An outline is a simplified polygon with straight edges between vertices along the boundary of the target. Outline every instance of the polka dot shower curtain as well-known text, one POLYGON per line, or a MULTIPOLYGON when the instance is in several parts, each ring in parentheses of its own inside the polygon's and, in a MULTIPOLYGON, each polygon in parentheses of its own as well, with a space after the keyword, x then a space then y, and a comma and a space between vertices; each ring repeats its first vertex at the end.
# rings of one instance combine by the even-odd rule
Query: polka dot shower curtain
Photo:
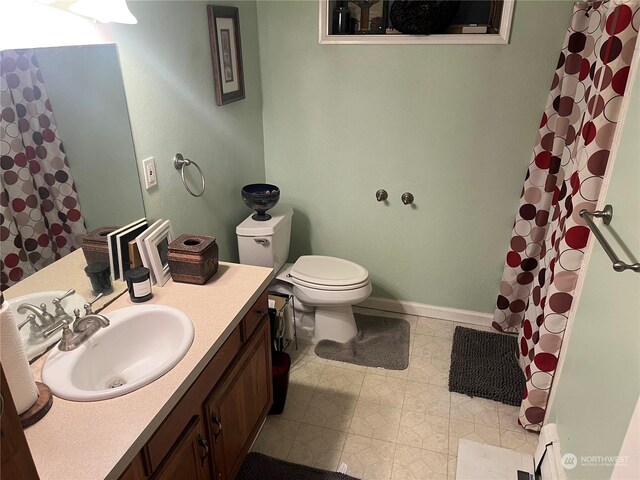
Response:
POLYGON ((590 232, 578 213, 583 209, 593 211, 598 200, 620 111, 640 24, 639 2, 612 1, 576 4, 567 33, 540 126, 514 225, 493 323, 495 329, 518 334, 518 360, 527 380, 518 421, 526 429, 539 431, 545 416, 547 403, 568 317, 572 313, 575 287, 582 267, 584 252, 590 232))
POLYGON ((0 193, 1 287, 3 291, 20 280, 76 249, 81 245, 81 235, 86 232, 76 190, 57 129, 35 53, 31 50, 9 50, 0 52, 0 125, 0 163, 2 183, 0 193))

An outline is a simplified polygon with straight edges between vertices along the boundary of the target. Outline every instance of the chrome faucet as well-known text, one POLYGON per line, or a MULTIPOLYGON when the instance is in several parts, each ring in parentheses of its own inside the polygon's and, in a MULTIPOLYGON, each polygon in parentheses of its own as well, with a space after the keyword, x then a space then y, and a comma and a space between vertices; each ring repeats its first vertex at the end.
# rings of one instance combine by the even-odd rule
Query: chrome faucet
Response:
POLYGON ((29 303, 22 304, 17 308, 17 312, 23 314, 28 311, 31 312, 24 321, 17 326, 20 331, 26 324, 30 324, 30 332, 28 342, 34 344, 38 343, 47 338, 43 334, 48 331, 59 330, 54 327, 62 327, 61 321, 65 320, 72 321, 73 317, 67 313, 62 305, 62 300, 70 296, 75 294, 75 290, 71 289, 59 297, 52 300, 55 310, 54 316, 47 312, 47 306, 43 303, 38 307, 29 303))
POLYGON ((109 320, 103 315, 92 313, 80 318, 80 310, 76 309, 74 312, 76 318, 73 324, 73 330, 69 327, 70 323, 68 320, 64 320, 58 325, 42 333, 47 338, 61 328, 63 329, 62 338, 58 346, 59 350, 64 351, 70 351, 75 349, 96 333, 100 328, 104 328, 110 325, 109 320))
POLYGON ((46 327, 53 326, 56 322, 55 317, 48 312, 47 313, 46 304, 42 303, 39 307, 31 304, 25 303, 18 306, 17 311, 18 313, 23 314, 29 311, 33 313, 37 318, 40 322, 41 326, 46 327))

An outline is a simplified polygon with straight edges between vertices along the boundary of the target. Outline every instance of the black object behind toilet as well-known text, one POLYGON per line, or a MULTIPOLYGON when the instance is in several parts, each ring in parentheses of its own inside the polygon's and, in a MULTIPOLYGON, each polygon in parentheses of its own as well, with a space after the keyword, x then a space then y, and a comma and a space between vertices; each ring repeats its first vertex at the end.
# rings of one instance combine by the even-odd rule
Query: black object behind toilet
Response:
POLYGON ((277 325, 278 325, 277 313, 275 309, 269 307, 269 313, 271 329, 272 365, 273 401, 272 407, 269 411, 269 415, 281 415, 285 406, 288 389, 290 369, 291 367, 291 359, 290 355, 283 351, 278 350, 276 345, 279 345, 276 332, 278 331, 277 325))

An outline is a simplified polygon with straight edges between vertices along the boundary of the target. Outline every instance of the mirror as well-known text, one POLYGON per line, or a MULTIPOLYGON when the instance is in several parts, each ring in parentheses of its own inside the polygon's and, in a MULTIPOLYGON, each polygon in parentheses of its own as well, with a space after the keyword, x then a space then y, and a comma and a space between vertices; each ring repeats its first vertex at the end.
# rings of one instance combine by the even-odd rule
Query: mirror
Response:
POLYGON ((107 225, 124 225, 145 215, 125 94, 117 48, 114 44, 43 48, 35 49, 44 81, 70 168, 74 177, 85 222, 88 231, 107 225))
MULTIPOLYGON (((124 89, 116 44, 98 45, 56 47, 31 49, 35 55, 57 127, 57 133, 64 146, 64 150, 75 182, 86 226, 89 231, 108 224, 119 225, 145 215, 124 89)), ((3 97, 3 110, 6 105, 3 97)))

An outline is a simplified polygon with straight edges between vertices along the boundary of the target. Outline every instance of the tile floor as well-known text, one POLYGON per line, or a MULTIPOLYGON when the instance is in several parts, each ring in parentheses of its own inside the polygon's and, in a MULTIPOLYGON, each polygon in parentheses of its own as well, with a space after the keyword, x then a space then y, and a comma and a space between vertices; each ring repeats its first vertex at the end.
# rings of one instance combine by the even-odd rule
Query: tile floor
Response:
MULTIPOLYGON (((312 344, 300 344, 297 351, 291 346, 292 366, 286 406, 282 415, 269 417, 252 450, 289 461, 335 471, 342 462, 348 465, 348 474, 366 480, 408 480, 435 479, 450 480, 455 478, 459 439, 466 439, 533 455, 538 435, 524 431, 517 423, 518 408, 489 400, 448 392, 448 373, 453 331, 457 324, 447 321, 368 309, 355 309, 365 314, 405 318, 411 324, 411 351, 409 368, 403 372, 366 367, 323 359, 315 355, 312 344)), ((470 328, 492 329, 464 324, 470 328)))

